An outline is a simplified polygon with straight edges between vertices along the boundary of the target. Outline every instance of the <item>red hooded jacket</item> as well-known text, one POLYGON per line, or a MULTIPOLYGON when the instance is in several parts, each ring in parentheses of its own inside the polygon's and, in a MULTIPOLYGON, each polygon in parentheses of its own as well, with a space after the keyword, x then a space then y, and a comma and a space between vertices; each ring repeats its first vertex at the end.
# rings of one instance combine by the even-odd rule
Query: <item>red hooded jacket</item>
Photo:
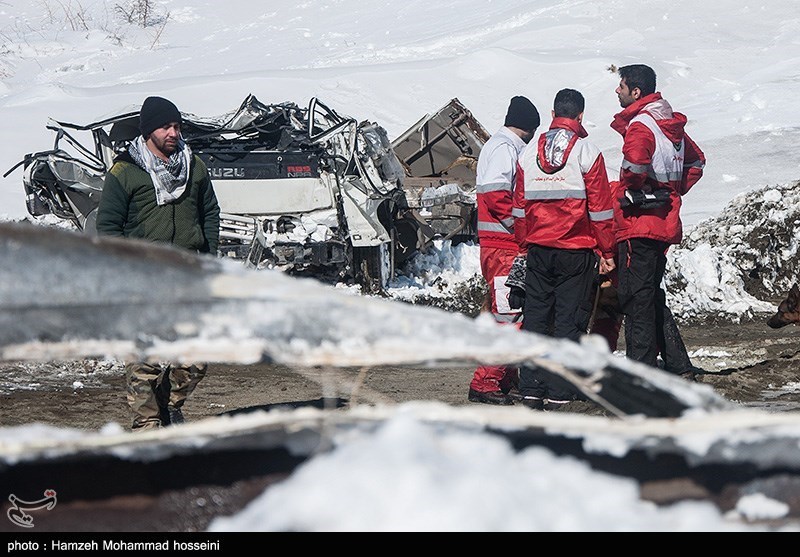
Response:
POLYGON ((530 142, 519 158, 514 195, 515 236, 522 251, 532 244, 563 249, 595 249, 607 258, 613 257, 614 248, 612 200, 604 159, 599 149, 586 139, 587 133, 578 121, 566 118, 555 118, 548 131, 541 135, 537 142, 530 142))
POLYGON ((612 182, 614 201, 615 236, 617 242, 633 238, 649 238, 677 245, 682 240, 682 225, 680 217, 681 198, 702 176, 705 159, 704 154, 684 130, 687 120, 683 114, 673 111, 669 103, 657 92, 640 99, 616 115, 610 126, 624 137, 622 162, 619 182, 612 182), (624 196, 626 189, 640 190, 649 193, 658 188, 669 188, 670 203, 663 207, 648 209, 633 207, 621 208, 619 200, 624 196))

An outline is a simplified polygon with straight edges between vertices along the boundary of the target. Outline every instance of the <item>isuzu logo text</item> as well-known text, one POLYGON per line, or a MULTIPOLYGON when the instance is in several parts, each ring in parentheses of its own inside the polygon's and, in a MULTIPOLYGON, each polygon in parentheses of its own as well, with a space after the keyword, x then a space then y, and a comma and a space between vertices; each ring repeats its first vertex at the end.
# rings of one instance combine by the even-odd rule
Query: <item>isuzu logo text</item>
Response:
POLYGON ((240 167, 215 167, 209 169, 210 174, 212 178, 245 178, 245 169, 240 167))

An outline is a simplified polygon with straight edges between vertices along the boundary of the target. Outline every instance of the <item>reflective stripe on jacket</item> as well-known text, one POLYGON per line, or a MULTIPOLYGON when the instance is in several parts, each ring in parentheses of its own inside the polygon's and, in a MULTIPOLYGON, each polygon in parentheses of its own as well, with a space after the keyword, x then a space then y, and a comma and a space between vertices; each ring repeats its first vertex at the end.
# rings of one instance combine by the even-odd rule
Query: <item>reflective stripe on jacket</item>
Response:
POLYGON ((483 146, 479 155, 476 176, 477 226, 479 242, 482 246, 503 248, 516 251, 517 247, 514 235, 514 220, 512 216, 512 198, 518 157, 525 145, 521 138, 505 127, 501 127, 483 146))
POLYGON ((577 120, 556 117, 548 131, 540 136, 537 142, 530 142, 520 157, 514 196, 515 233, 520 250, 526 250, 531 244, 562 249, 597 249, 607 258, 613 257, 614 249, 612 198, 603 155, 597 147, 586 139, 588 134, 577 120))
POLYGON ((680 243, 682 236, 682 223, 680 218, 681 198, 702 176, 705 160, 704 154, 685 132, 686 118, 683 114, 673 111, 668 102, 662 98, 660 93, 654 93, 643 98, 629 106, 615 116, 611 126, 624 137, 623 154, 619 183, 614 183, 615 234, 617 242, 632 238, 648 238, 674 244, 680 243), (621 208, 619 202, 627 189, 641 190, 648 193, 657 188, 665 188, 669 190, 670 203, 661 208, 645 209, 633 207, 621 208))

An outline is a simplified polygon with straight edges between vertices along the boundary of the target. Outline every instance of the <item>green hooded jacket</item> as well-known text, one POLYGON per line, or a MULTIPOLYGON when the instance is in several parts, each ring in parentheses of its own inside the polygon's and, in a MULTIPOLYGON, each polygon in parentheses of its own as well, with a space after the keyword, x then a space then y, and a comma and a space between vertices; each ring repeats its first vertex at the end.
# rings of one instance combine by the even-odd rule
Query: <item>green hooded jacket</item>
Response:
POLYGON ((182 196, 176 201, 159 206, 156 201, 155 189, 149 173, 134 162, 129 153, 125 152, 116 159, 111 169, 106 173, 103 190, 97 213, 96 228, 99 235, 115 236, 167 243, 196 252, 216 254, 219 240, 220 211, 217 199, 205 164, 197 155, 193 155, 188 184, 182 196))

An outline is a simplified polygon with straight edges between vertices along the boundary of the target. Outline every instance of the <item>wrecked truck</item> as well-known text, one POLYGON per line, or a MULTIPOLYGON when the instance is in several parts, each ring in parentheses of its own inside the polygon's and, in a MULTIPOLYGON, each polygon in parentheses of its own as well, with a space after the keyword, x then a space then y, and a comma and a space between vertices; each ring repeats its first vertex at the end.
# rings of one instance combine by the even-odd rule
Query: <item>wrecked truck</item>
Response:
POLYGON ((477 242, 476 178, 478 154, 490 135, 472 114, 458 99, 454 98, 437 111, 422 118, 392 142, 393 149, 405 170, 404 186, 410 206, 422 215, 431 229, 434 237, 449 240, 454 244, 469 241, 477 242))
MULTIPOLYGON (((314 97, 304 109, 293 103, 263 104, 251 93, 235 111, 211 119, 183 113, 182 135, 191 148, 207 164, 221 209, 219 255, 239 259, 252 268, 276 268, 295 275, 310 276, 326 281, 359 284, 366 293, 381 293, 400 266, 439 238, 460 241, 477 241, 475 222, 474 169, 478 154, 488 135, 456 98, 432 115, 426 115, 393 143, 382 126, 340 114, 314 97)), ((3 176, 22 166, 27 210, 33 216, 55 215, 87 233, 95 234, 95 220, 106 171, 138 134, 138 110, 131 109, 86 125, 51 120, 47 127, 56 134, 53 149, 29 154, 3 176), (77 139, 79 132, 92 138, 77 139)))

